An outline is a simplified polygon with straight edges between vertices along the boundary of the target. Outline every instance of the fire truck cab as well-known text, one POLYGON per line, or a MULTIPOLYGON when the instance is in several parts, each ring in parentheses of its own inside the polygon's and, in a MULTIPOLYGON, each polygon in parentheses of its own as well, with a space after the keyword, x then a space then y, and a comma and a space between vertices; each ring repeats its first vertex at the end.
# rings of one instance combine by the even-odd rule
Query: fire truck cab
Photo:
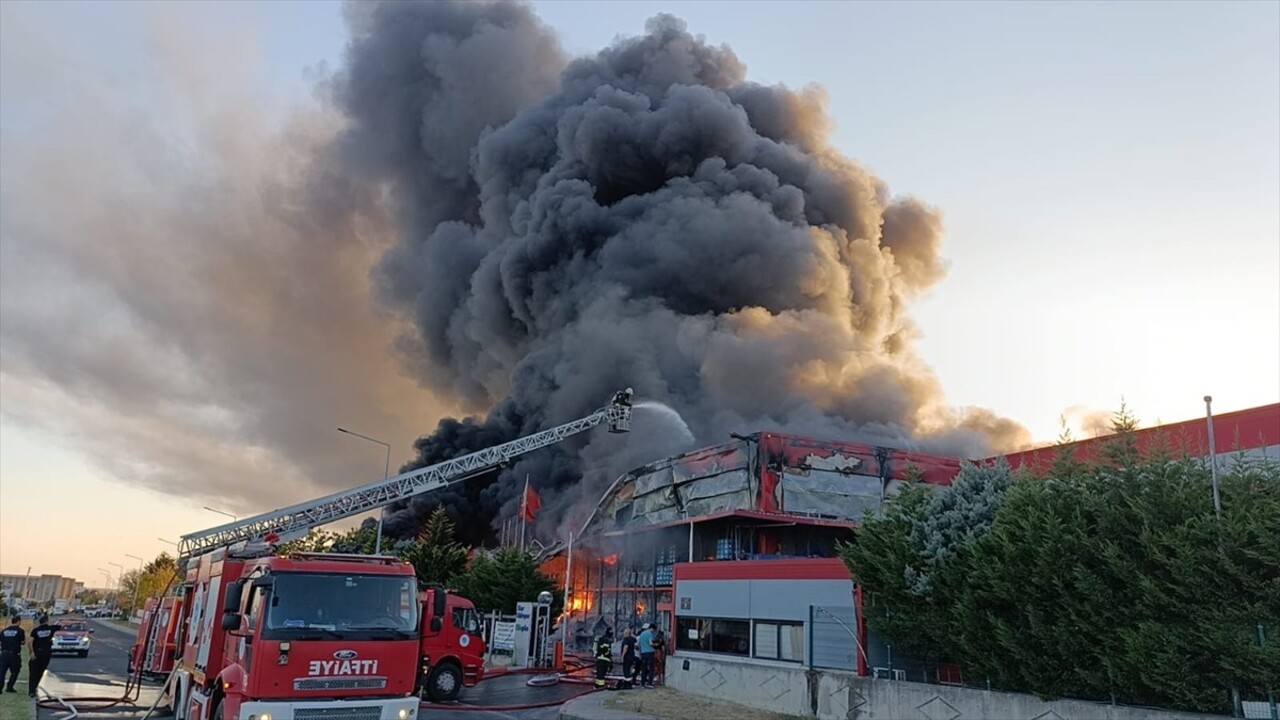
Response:
POLYGON ((339 555, 242 558, 221 549, 200 557, 197 565, 188 570, 178 665, 170 690, 176 720, 409 720, 417 716, 419 700, 413 694, 419 667, 420 622, 416 580, 411 566, 393 558, 339 555))
POLYGON ((436 702, 453 701, 462 687, 472 687, 483 679, 486 646, 481 633, 480 620, 473 603, 469 600, 446 592, 441 588, 433 586, 420 594, 423 620, 420 651, 421 661, 417 692, 423 698, 436 702))

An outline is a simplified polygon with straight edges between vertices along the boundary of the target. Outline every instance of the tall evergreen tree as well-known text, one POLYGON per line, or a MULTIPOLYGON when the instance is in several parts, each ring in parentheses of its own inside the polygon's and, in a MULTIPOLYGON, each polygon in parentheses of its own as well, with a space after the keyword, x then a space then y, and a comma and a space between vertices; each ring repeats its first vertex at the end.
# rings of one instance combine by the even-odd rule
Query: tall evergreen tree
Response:
POLYGON ((551 592, 555 598, 552 609, 553 615, 558 613, 562 603, 562 596, 553 580, 541 574, 537 563, 529 552, 516 548, 502 548, 491 554, 479 553, 473 558, 467 571, 456 578, 453 584, 457 591, 474 602, 478 610, 485 612, 492 610, 507 613, 515 612, 517 602, 535 601, 542 591, 551 592))
POLYGON ((1280 473, 1277 462, 1244 458, 1221 470, 1220 482, 1223 510, 1220 522, 1213 511, 1208 469, 1200 460, 1177 459, 1156 445, 1152 457, 1140 458, 1133 432, 1138 423, 1125 407, 1113 422, 1119 434, 1095 464, 1061 463, 1042 479, 1013 478, 1001 492, 996 477, 975 485, 973 475, 936 495, 915 487, 898 496, 882 518, 868 518, 840 553, 869 600, 868 624, 899 648, 959 662, 969 675, 985 676, 1002 689, 1221 713, 1229 711, 1230 689, 1235 687, 1246 697, 1262 697, 1267 688, 1280 688, 1280 639, 1263 651, 1255 638, 1258 624, 1280 638, 1280 473))
POLYGON ((414 541, 397 545, 396 551, 399 556, 413 565, 419 581, 447 584, 465 570, 469 553, 456 539, 454 526, 443 507, 439 507, 431 515, 414 541))

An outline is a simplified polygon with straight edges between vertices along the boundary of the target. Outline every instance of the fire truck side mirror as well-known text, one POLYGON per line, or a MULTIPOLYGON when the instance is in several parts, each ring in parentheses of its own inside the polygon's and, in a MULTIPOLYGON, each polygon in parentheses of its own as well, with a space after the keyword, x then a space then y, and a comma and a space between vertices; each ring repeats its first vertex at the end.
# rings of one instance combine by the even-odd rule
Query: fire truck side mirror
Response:
POLYGON ((433 593, 433 601, 432 614, 434 619, 440 619, 445 616, 447 607, 447 591, 442 588, 436 588, 433 593))
POLYGON ((240 627, 242 618, 239 613, 229 612, 222 615, 221 626, 222 630, 229 632, 236 632, 240 627))
POLYGON ((238 614, 241 608, 241 602, 243 590, 246 580, 242 578, 235 581, 229 586, 225 597, 223 611, 225 613, 238 614))
POLYGON ((241 617, 240 613, 243 590, 247 579, 241 578, 231 583, 227 589, 224 601, 221 627, 224 631, 233 632, 239 629, 241 624, 241 617))

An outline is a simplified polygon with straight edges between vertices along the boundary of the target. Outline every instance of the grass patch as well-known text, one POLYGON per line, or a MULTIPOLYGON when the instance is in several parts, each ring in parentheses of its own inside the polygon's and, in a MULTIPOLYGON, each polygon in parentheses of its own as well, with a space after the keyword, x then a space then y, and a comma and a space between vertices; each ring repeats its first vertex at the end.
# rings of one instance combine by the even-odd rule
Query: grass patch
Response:
POLYGON ((30 700, 28 696, 27 679, 27 653, 23 652, 23 660, 15 688, 19 691, 15 693, 0 693, 0 720, 26 720, 29 716, 29 706, 30 700))

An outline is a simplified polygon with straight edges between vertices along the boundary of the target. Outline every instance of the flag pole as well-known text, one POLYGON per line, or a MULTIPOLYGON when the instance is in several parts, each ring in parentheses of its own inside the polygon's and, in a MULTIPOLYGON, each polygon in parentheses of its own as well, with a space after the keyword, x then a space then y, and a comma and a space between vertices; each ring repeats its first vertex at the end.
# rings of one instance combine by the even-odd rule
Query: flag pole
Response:
POLYGON ((525 550, 525 533, 527 526, 527 505, 529 486, 529 474, 527 473, 521 505, 521 522, 520 545, 521 552, 525 550))
POLYGON ((571 530, 569 534, 565 582, 565 590, 563 598, 565 619, 561 627, 561 647, 567 649, 567 629, 569 622, 572 617, 572 606, 570 598, 572 591, 572 577, 573 541, 574 537, 571 530))

